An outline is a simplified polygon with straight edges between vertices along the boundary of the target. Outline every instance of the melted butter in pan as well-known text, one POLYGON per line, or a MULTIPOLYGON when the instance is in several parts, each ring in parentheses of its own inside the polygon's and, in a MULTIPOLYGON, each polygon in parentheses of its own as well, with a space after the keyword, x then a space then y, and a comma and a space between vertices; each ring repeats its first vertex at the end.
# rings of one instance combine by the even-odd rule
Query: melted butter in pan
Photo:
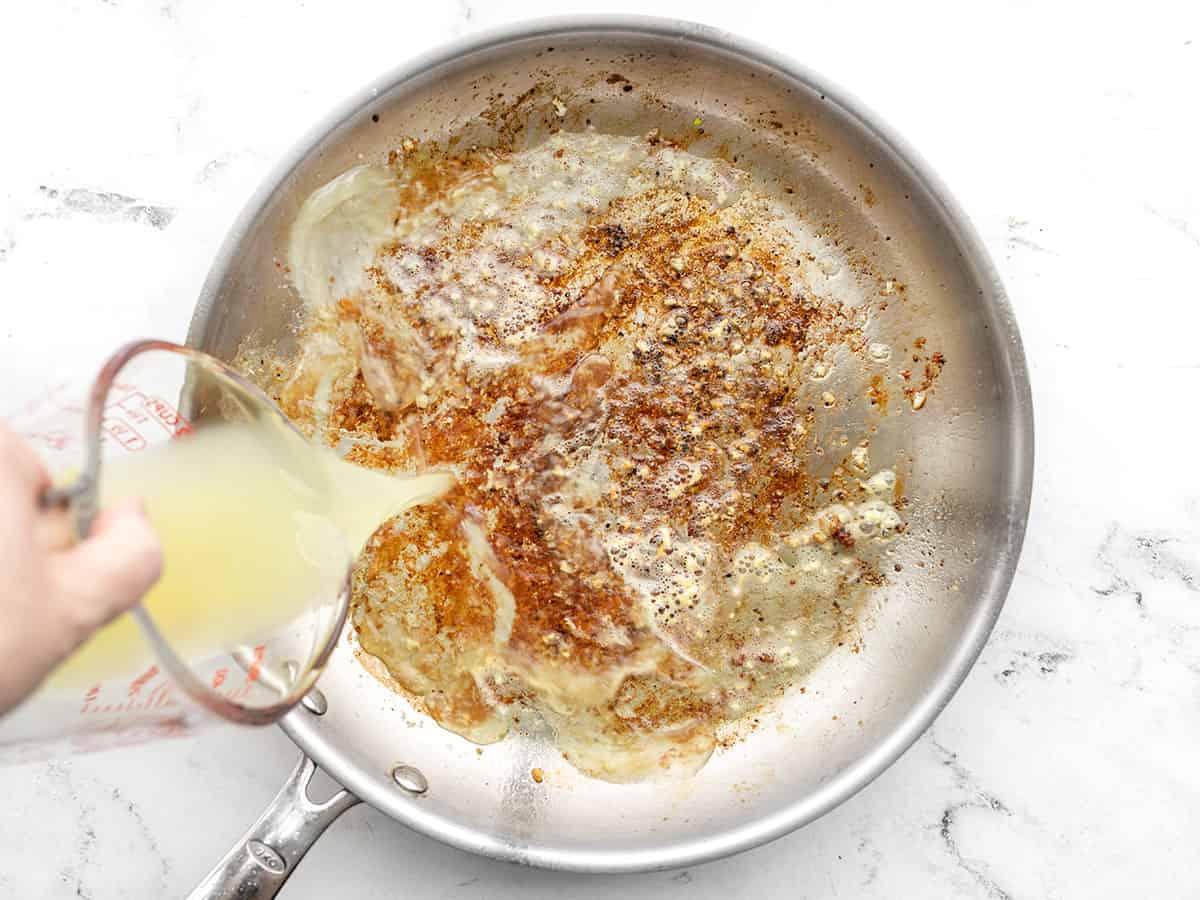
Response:
POLYGON ((870 475, 865 441, 839 462, 819 446, 827 418, 864 399, 852 387, 866 380, 868 307, 850 268, 830 241, 727 161, 704 159, 656 139, 584 134, 556 134, 536 148, 510 153, 484 151, 355 169, 313 195, 297 217, 291 236, 289 268, 309 311, 299 354, 274 392, 294 421, 359 464, 387 470, 442 469, 454 472, 459 487, 440 505, 407 511, 375 534, 356 572, 353 620, 361 643, 445 727, 479 743, 501 739, 516 715, 538 713, 551 725, 567 758, 584 772, 617 782, 695 771, 710 756, 721 731, 800 680, 851 634, 865 595, 877 583, 880 547, 903 530, 890 470, 870 475), (831 367, 864 373, 829 381, 831 367))

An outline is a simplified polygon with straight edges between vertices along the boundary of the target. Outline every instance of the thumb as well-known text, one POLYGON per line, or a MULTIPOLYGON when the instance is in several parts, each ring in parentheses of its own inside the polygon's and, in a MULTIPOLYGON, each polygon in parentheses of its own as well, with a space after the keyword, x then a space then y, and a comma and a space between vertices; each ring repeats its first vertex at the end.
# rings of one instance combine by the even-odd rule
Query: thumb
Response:
POLYGON ((59 581, 75 622, 89 632, 103 625, 135 604, 160 577, 163 564, 161 546, 149 523, 140 500, 125 500, 99 513, 88 538, 60 555, 57 568, 59 581))

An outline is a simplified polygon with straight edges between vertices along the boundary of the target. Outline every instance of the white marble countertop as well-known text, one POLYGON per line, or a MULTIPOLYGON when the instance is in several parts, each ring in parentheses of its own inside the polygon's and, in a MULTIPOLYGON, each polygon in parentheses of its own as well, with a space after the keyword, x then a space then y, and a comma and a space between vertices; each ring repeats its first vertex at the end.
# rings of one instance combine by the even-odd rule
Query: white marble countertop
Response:
MULTIPOLYGON (((1092 4, 900 4, 643 2, 613 6, 706 21, 783 49, 857 93, 910 139, 956 193, 998 262, 1016 308, 1032 370, 1038 429, 1036 497, 1020 570, 998 627, 970 678, 927 735, 870 787, 820 821, 764 848, 692 870, 629 877, 582 878, 497 864, 433 843, 363 806, 349 812, 315 847, 281 895, 289 900, 330 897, 714 897, 1054 897, 1195 896, 1200 874, 1200 481, 1171 467, 1197 446, 1196 394, 1200 391, 1200 123, 1200 17, 1194 4, 1144 3, 1111 16, 1092 4)), ((253 3, 195 0, 66 0, 6 9, 0 69, 8 126, 0 147, 0 377, 6 405, 64 356, 88 362, 135 333, 182 338, 198 287, 231 218, 272 163, 318 116, 376 74, 451 37, 504 21, 583 9, 572 2, 382 3, 372 0, 273 0, 253 3)), ((0 897, 166 897, 184 895, 273 797, 298 754, 281 732, 215 730, 191 739, 0 771, 0 897)))

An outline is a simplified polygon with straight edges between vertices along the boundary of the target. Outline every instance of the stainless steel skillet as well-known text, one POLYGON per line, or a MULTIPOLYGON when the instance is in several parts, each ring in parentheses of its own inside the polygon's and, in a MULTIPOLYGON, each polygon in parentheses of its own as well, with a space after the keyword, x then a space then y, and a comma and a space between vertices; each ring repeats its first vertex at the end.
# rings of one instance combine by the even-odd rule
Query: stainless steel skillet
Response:
POLYGON ((516 735, 483 751, 438 727, 365 671, 347 640, 338 648, 317 692, 282 725, 306 756, 273 805, 193 896, 200 897, 272 897, 312 841, 358 797, 422 833, 467 850, 519 863, 590 872, 636 871, 694 864, 761 844, 815 819, 869 783, 916 739, 953 695, 987 639, 1013 576, 1029 509, 1034 428, 1028 378, 1017 328, 995 271, 972 228, 938 180, 895 134, 844 92, 774 51, 697 24, 635 17, 547 19, 491 32, 453 45, 389 74, 348 102, 300 143, 250 202, 217 257, 194 316, 188 343, 230 360, 247 336, 288 348, 298 306, 280 267, 288 226, 309 192, 364 159, 381 159, 404 138, 489 140, 489 131, 512 124, 484 115, 502 96, 557 96, 568 109, 562 127, 632 134, 693 127, 692 152, 729 154, 855 250, 859 277, 876 277, 898 296, 877 327, 897 347, 923 337, 943 350, 948 361, 932 399, 919 413, 903 407, 883 421, 879 436, 905 458, 909 533, 896 549, 896 571, 867 618, 861 652, 836 652, 794 692, 763 715, 755 732, 716 755, 696 778, 678 783, 619 786, 578 775, 538 733, 516 735), (312 760, 348 789, 324 805, 311 804, 304 796, 312 760), (534 766, 546 772, 541 784, 529 777, 534 766))

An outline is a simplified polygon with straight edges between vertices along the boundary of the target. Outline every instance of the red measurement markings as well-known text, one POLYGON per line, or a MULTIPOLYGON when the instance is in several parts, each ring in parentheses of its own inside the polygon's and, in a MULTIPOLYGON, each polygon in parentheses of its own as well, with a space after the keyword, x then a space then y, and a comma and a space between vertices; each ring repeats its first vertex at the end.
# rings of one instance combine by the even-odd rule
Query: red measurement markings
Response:
POLYGON ((61 451, 75 442, 75 436, 65 431, 43 431, 27 433, 26 437, 32 443, 39 443, 54 451, 61 451))
POLYGON ((136 390, 132 390, 123 397, 109 405, 108 409, 118 409, 136 423, 153 422, 163 429, 169 436, 173 437, 192 432, 192 425, 179 412, 176 408, 161 398, 136 390))
POLYGON ((257 645, 254 651, 254 660, 247 672, 247 684, 251 684, 257 681, 261 674, 261 664, 265 655, 265 645, 257 645))
POLYGON ((118 703, 100 703, 97 696, 85 704, 80 714, 115 714, 154 710, 177 706, 178 702, 169 683, 164 682, 158 684, 145 696, 129 694, 127 699, 118 703))
POLYGON ((100 684, 96 684, 89 688, 84 697, 84 704, 81 713, 86 713, 92 710, 88 709, 97 701, 101 688, 100 684))
POLYGON ((158 665, 153 665, 145 672, 130 683, 128 689, 128 696, 133 697, 139 694, 146 683, 147 683, 160 673, 158 665))
POLYGON ((72 386, 70 381, 61 381, 49 387, 43 395, 30 399, 18 409, 10 413, 6 414, 6 418, 12 418, 16 419, 27 418, 44 419, 61 411, 73 411, 71 407, 78 404, 63 402, 62 398, 72 386))
POLYGON ((102 436, 106 437, 117 442, 125 451, 134 452, 144 450, 147 445, 146 439, 134 428, 126 422, 118 418, 106 417, 102 423, 102 436))
MULTIPOLYGON (((148 670, 126 685, 125 695, 120 702, 102 702, 101 695, 105 690, 105 684, 96 684, 89 688, 84 696, 80 715, 116 715, 151 711, 178 706, 180 702, 175 684, 167 680, 159 667, 153 666, 148 670), (143 690, 152 683, 154 687, 147 693, 143 690)), ((225 666, 214 671, 210 682, 213 690, 227 700, 235 702, 244 700, 252 694, 254 684, 261 676, 263 660, 265 656, 265 644, 255 648, 253 662, 247 671, 245 679, 238 683, 230 681, 230 669, 225 666)), ((111 697, 115 685, 110 685, 106 693, 111 697)))
POLYGON ((170 683, 163 681, 155 685, 148 694, 141 695, 141 684, 135 691, 133 682, 128 686, 126 697, 122 702, 100 702, 101 685, 94 686, 86 693, 80 714, 92 715, 122 713, 160 709, 178 705, 170 683))

